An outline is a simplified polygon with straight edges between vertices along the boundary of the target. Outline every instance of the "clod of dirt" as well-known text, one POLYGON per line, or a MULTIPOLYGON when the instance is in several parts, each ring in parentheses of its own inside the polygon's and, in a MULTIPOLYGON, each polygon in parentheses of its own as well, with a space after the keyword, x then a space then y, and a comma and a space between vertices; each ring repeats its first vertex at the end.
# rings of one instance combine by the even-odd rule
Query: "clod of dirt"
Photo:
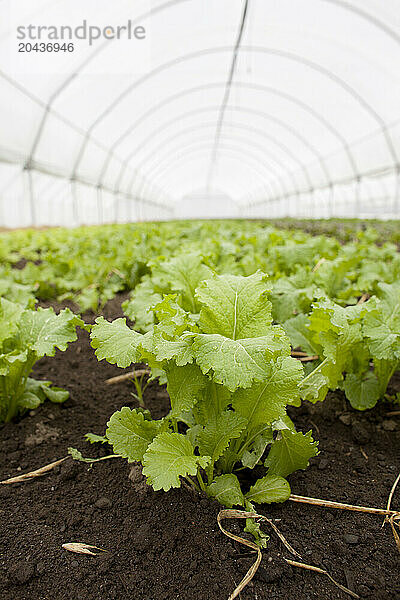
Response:
POLYGON ((365 424, 359 422, 355 422, 352 427, 352 435, 354 442, 360 445, 366 444, 371 438, 371 434, 368 428, 365 424))
POLYGON ((60 474, 59 478, 61 482, 70 481, 74 480, 76 478, 82 467, 77 461, 72 460, 68 460, 61 463, 60 468, 60 474))
POLYGON ((359 536, 354 534, 345 534, 343 538, 346 543, 350 545, 355 545, 359 543, 359 536))
POLYGON ((27 583, 34 575, 34 567, 29 563, 25 561, 21 561, 14 563, 10 566, 8 571, 10 578, 14 583, 23 584, 27 583))
POLYGON ((395 431, 397 427, 397 423, 393 420, 384 420, 382 423, 382 428, 386 431, 395 431))
POLYGON ((329 464, 329 460, 325 458, 322 458, 320 461, 318 466, 319 470, 323 470, 327 468, 329 464))
POLYGON ((287 563, 274 557, 272 561, 268 560, 264 566, 259 567, 258 571, 255 577, 264 583, 274 583, 280 581, 284 576, 285 578, 293 572, 287 563))
POLYGON ((35 433, 28 435, 25 440, 25 446, 29 448, 37 446, 48 440, 56 440, 59 436, 59 432, 57 429, 47 426, 42 421, 36 424, 36 429, 35 433))
POLYGON ((339 416, 339 420, 345 425, 347 426, 351 424, 351 415, 348 413, 344 413, 339 416))
POLYGON ((96 508, 103 509, 101 510, 109 508, 112 506, 112 502, 106 497, 100 497, 95 503, 96 508))

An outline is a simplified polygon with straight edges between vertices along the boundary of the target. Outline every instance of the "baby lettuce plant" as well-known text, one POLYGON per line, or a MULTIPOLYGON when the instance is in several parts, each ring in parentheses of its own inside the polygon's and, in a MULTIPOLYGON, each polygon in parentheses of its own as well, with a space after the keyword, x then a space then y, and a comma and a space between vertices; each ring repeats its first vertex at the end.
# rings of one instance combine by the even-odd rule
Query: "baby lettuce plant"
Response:
POLYGON ((44 356, 54 356, 56 347, 64 351, 67 347, 68 343, 77 339, 76 329, 78 325, 83 326, 83 321, 68 309, 63 310, 57 316, 51 308, 34 310, 27 308, 0 297, 0 422, 7 422, 17 415, 28 409, 34 409, 47 399, 59 403, 64 402, 68 397, 68 391, 52 386, 50 381, 37 381, 29 377, 35 363, 44 356))
POLYGON ((359 410, 372 409, 379 399, 384 397, 387 387, 392 376, 400 367, 400 285, 379 283, 377 287, 379 292, 379 297, 374 296, 364 303, 343 308, 326 297, 313 304, 309 315, 299 315, 287 321, 284 325, 294 347, 300 347, 311 355, 316 355, 320 358, 300 384, 300 393, 302 398, 313 402, 324 400, 328 390, 343 389, 352 407, 359 410))
POLYGON ((107 425, 106 436, 116 453, 132 461, 140 461, 148 483, 157 491, 180 487, 182 480, 228 507, 239 505, 251 509, 252 503, 283 502, 290 496, 290 488, 286 477, 295 470, 307 468, 309 458, 317 454, 317 445, 308 434, 297 432, 286 413, 286 406, 299 402, 299 385, 303 376, 302 364, 290 356, 290 342, 281 326, 272 324, 271 306, 264 274, 258 272, 250 276, 221 275, 201 282, 195 293, 195 301, 199 308, 199 315, 188 312, 176 303, 176 295, 166 295, 153 309, 155 323, 152 330, 142 334, 130 329, 122 317, 110 323, 100 316, 92 328, 91 337, 98 358, 125 368, 135 362, 147 362, 151 369, 165 374, 171 405, 170 413, 162 419, 153 420, 147 410, 124 407, 112 415, 107 425), (245 468, 254 469, 258 464, 264 472, 251 487, 241 486, 238 475, 245 468))

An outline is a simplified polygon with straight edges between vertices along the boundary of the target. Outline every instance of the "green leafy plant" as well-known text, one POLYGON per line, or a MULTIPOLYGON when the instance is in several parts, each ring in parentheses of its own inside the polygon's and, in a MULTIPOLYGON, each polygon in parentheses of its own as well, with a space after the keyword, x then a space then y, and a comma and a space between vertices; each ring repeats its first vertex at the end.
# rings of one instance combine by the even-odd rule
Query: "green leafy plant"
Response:
POLYGON ((180 487, 182 479, 226 506, 240 505, 250 508, 253 502, 282 502, 290 496, 290 486, 285 478, 295 470, 306 468, 309 458, 317 454, 317 446, 309 433, 305 435, 296 431, 286 412, 287 405, 299 403, 299 385, 303 376, 302 364, 290 356, 290 343, 282 327, 272 324, 271 307, 265 275, 259 272, 248 277, 224 275, 203 281, 196 289, 195 299, 200 314, 192 314, 177 304, 177 295, 167 295, 153 308, 154 328, 143 335, 129 328, 124 318, 109 322, 100 316, 92 328, 91 337, 98 358, 125 368, 135 362, 147 362, 151 368, 165 374, 171 405, 170 413, 163 419, 153 420, 148 411, 125 407, 113 414, 108 423, 106 435, 115 452, 131 461, 140 461, 148 483, 156 490, 180 487), (238 476, 241 470, 260 465, 269 446, 264 473, 249 489, 242 489, 238 476))
POLYGON ((155 321, 153 312, 149 309, 161 301, 164 294, 171 293, 177 293, 177 303, 187 311, 194 314, 198 312, 199 306, 195 293, 196 288, 202 280, 212 276, 212 270, 204 264, 204 259, 197 253, 192 252, 179 255, 169 260, 161 260, 151 264, 151 274, 145 276, 132 293, 130 299, 124 302, 122 306, 126 315, 135 322, 135 329, 145 332, 151 329, 155 321))
POLYGON ((34 409, 47 399, 56 403, 64 402, 68 397, 68 392, 56 387, 52 387, 49 381, 37 381, 29 377, 35 363, 43 356, 54 356, 56 347, 64 351, 69 343, 77 339, 76 327, 84 325, 82 320, 67 309, 56 315, 52 309, 45 309, 31 310, 0 297, 0 422, 7 422, 17 415, 28 409, 34 409))
POLYGON ((313 402, 324 400, 328 390, 343 389, 353 408, 360 410, 372 409, 378 400, 384 396, 391 377, 400 366, 400 284, 381 284, 377 286, 380 297, 374 296, 364 303, 353 306, 343 307, 326 298, 322 298, 313 304, 309 315, 299 315, 287 321, 284 326, 294 346, 300 347, 310 354, 319 356, 319 360, 313 366, 300 385, 302 398, 313 402))

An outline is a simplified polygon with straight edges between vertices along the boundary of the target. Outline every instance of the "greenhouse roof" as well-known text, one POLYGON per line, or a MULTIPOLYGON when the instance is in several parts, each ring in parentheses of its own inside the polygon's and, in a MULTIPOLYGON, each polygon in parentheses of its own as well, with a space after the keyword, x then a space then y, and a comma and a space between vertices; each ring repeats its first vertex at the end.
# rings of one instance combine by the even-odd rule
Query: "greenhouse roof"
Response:
POLYGON ((399 215, 400 197, 400 15, 398 0, 121 0, 112 3, 101 0, 18 0, 2 0, 0 28, 1 77, 0 82, 0 226, 86 223, 198 216, 348 215, 389 217, 399 215))

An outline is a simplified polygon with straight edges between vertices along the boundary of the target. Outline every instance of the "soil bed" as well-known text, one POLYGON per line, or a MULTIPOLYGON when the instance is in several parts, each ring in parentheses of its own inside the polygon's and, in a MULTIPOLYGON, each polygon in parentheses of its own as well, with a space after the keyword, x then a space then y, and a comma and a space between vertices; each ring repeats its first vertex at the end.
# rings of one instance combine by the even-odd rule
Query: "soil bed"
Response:
MULTIPOLYGON (((30 483, 0 487, 0 597, 9 600, 109 600, 127 598, 138 600, 224 600, 232 592, 254 560, 254 555, 221 534, 215 518, 221 507, 183 488, 166 493, 154 491, 144 483, 138 468, 118 459, 96 463, 92 468, 69 459, 53 472, 30 483), (95 545, 110 551, 95 557, 73 554, 62 549, 62 544, 77 541, 95 545)), ((35 370, 35 378, 48 379, 70 391, 70 398, 63 406, 47 403, 18 422, 0 428, 0 480, 37 468, 66 455, 68 446, 78 447, 86 457, 110 454, 109 448, 87 444, 82 436, 89 431, 102 434, 110 414, 124 405, 135 406, 130 381, 108 386, 103 381, 123 372, 120 368, 96 360, 86 332, 81 331, 78 339, 65 353, 41 360, 35 370)), ((369 506, 385 507, 390 489, 399 471, 400 416, 386 416, 393 406, 382 404, 371 412, 359 413, 351 410, 341 394, 331 394, 323 404, 290 410, 298 428, 307 431, 312 428, 321 450, 308 469, 290 477, 292 493, 369 506)), ((277 526, 307 563, 326 568, 337 581, 358 593, 360 597, 378 600, 400 600, 399 558, 389 525, 381 529, 381 517, 315 507, 287 502, 283 505, 259 506, 259 511, 276 520, 277 526)), ((291 558, 279 540, 272 534, 257 575, 241 595, 242 600, 291 599, 345 600, 350 597, 333 585, 325 576, 289 567, 281 556, 291 558)), ((168 395, 156 384, 150 384, 145 393, 145 403, 156 418, 168 411, 168 395)), ((104 313, 107 318, 121 316, 121 296, 106 305, 104 313)), ((233 522, 224 525, 239 534, 243 523, 233 522)), ((393 508, 400 508, 400 488, 393 498, 393 508)), ((392 384, 400 390, 399 381, 392 384)), ((89 322, 94 315, 85 315, 89 322)))

